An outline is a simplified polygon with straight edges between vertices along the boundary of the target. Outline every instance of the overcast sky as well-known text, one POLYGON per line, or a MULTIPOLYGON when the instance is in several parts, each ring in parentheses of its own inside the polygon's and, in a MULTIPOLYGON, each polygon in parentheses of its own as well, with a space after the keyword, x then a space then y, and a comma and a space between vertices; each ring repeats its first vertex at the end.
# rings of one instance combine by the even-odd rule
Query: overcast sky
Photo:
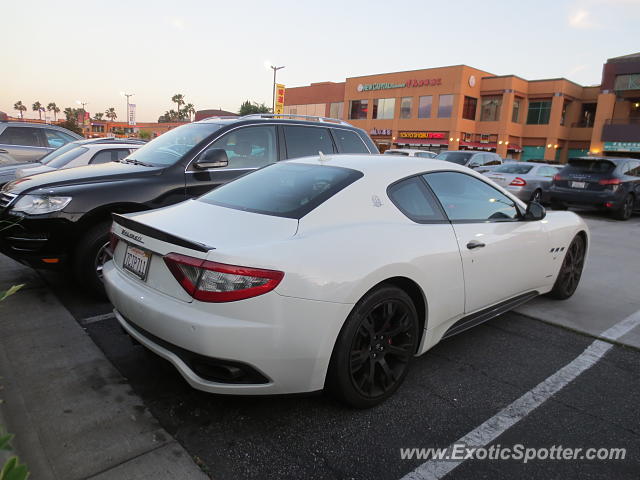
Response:
POLYGON ((169 98, 179 92, 198 109, 220 108, 236 112, 244 99, 271 104, 272 71, 264 67, 265 60, 287 67, 278 73, 278 81, 292 87, 320 81, 343 81, 345 77, 459 64, 463 63, 498 75, 515 74, 527 79, 564 77, 584 85, 599 84, 603 62, 608 58, 640 51, 640 0, 599 0, 475 1, 283 0, 277 2, 234 0, 127 1, 113 0, 106 2, 8 0, 2 7, 2 47, 0 51, 0 109, 14 115, 13 104, 20 99, 28 108, 27 117, 37 117, 30 107, 36 99, 45 105, 54 100, 60 108, 76 106, 76 100, 88 101, 87 110, 93 114, 115 106, 119 120, 124 120, 126 100, 118 92, 135 93, 130 102, 137 104, 137 121, 156 121, 158 116, 173 107, 169 98))

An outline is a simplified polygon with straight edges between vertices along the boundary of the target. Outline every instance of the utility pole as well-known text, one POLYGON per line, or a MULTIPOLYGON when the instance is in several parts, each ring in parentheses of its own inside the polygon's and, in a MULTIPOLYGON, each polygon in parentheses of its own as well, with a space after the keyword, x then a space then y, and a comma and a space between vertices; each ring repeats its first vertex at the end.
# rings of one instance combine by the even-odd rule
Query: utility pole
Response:
POLYGON ((270 67, 273 71, 273 84, 272 105, 272 113, 275 113, 275 107, 276 87, 276 74, 278 70, 285 68, 285 66, 275 67, 277 66, 270 66, 270 67))
POLYGON ((122 95, 126 97, 126 120, 128 124, 129 122, 129 107, 130 103, 129 101, 129 97, 134 96, 134 94, 130 94, 122 92, 122 95))

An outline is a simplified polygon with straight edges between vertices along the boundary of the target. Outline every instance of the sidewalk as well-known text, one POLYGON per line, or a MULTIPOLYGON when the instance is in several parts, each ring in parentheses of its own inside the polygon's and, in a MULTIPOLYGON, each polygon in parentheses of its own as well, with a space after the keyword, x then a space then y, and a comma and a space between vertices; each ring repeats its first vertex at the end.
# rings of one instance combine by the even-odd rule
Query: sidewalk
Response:
POLYGON ((0 423, 15 436, 13 444, 22 462, 27 464, 34 480, 62 479, 67 480, 91 478, 96 480, 181 479, 204 480, 208 478, 195 464, 188 454, 158 423, 145 408, 141 400, 65 308, 56 299, 33 270, 0 256, 0 291, 14 284, 27 283, 23 289, 0 304, 0 423))

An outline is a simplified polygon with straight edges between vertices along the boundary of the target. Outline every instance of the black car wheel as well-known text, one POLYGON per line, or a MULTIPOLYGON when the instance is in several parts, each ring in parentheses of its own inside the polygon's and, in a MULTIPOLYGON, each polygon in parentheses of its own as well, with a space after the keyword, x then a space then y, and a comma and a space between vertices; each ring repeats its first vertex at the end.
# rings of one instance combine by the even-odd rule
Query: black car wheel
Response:
POLYGON ((103 298, 105 294, 102 278, 102 271, 103 265, 109 258, 107 253, 107 249, 109 242, 109 231, 111 222, 103 222, 92 227, 87 232, 79 241, 76 250, 73 261, 73 267, 76 278, 80 285, 92 294, 103 298))
POLYGON ((542 203, 542 192, 540 189, 536 189, 533 193, 530 200, 532 202, 542 203))
POLYGON ((328 386, 341 400, 354 407, 365 408, 377 405, 393 394, 404 380, 416 350, 419 336, 419 324, 416 309, 410 297, 402 290, 393 286, 383 286, 368 293, 354 308, 347 320, 336 342, 329 369, 327 381, 328 386))
POLYGON ((632 194, 628 194, 625 198, 620 208, 613 212, 613 217, 619 220, 628 220, 631 216, 633 211, 634 203, 634 197, 632 194))
POLYGON ((584 239, 581 235, 577 235, 570 244, 566 252, 560 271, 552 289, 548 295, 553 298, 563 300, 572 296, 576 290, 580 280, 584 265, 586 250, 586 244, 584 239))

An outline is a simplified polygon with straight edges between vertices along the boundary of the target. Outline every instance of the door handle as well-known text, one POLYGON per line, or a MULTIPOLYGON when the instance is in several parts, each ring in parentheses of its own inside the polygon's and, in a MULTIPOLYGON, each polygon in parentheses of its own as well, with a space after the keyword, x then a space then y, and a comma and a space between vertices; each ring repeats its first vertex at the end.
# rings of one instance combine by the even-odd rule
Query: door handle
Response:
POLYGON ((486 246, 485 243, 481 242, 477 240, 471 240, 466 245, 468 249, 472 250, 478 248, 484 247, 486 246))

